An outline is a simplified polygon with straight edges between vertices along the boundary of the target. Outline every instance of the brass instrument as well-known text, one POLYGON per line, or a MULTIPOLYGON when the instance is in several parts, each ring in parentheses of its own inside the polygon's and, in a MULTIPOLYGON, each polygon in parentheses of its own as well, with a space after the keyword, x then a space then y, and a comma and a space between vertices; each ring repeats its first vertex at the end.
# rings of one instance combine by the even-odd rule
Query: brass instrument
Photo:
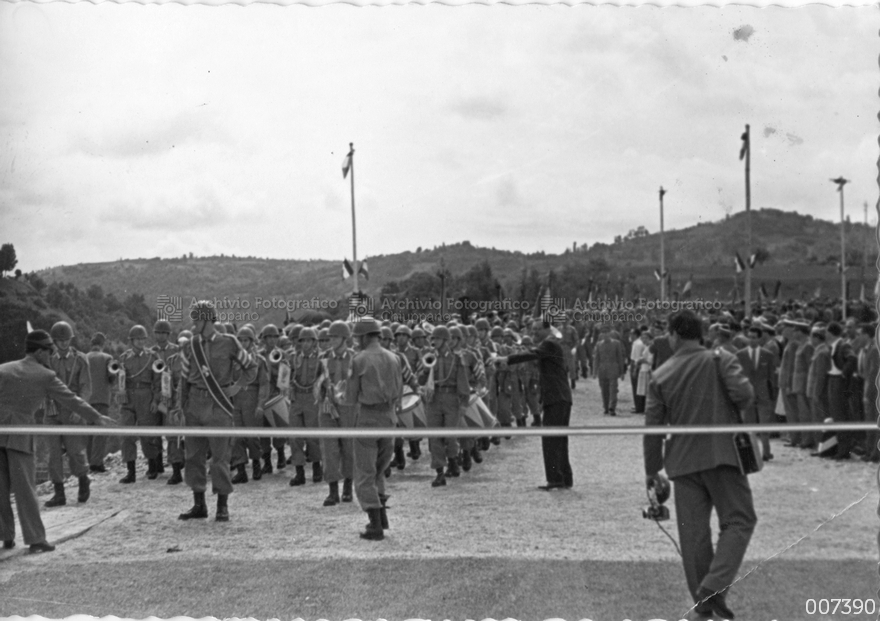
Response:
POLYGON ((429 369, 428 377, 425 386, 426 397, 430 399, 433 394, 435 388, 434 379, 434 368, 438 359, 434 352, 427 352, 421 356, 420 362, 422 366, 429 369))
POLYGON ((108 365, 108 373, 112 375, 117 375, 122 371, 122 367, 117 360, 112 360, 108 365))
POLYGON ((119 394, 119 404, 126 404, 126 374, 125 369, 117 360, 112 360, 108 365, 108 373, 113 376, 115 376, 115 389, 119 394))
POLYGON ((152 369, 153 373, 160 374, 165 372, 167 366, 163 360, 158 359, 152 364, 152 369))
POLYGON ((274 365, 279 364, 283 359, 283 354, 281 350, 276 348, 271 351, 269 355, 269 362, 274 365))

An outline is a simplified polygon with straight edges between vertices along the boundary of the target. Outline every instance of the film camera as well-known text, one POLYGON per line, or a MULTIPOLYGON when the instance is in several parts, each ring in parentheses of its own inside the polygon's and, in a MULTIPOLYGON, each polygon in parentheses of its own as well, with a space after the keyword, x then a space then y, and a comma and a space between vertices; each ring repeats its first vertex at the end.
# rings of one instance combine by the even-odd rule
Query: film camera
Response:
POLYGON ((666 477, 659 474, 655 474, 647 488, 647 493, 649 505, 642 510, 643 518, 658 521, 664 521, 670 519, 669 509, 663 504, 670 498, 671 488, 669 482, 666 477))

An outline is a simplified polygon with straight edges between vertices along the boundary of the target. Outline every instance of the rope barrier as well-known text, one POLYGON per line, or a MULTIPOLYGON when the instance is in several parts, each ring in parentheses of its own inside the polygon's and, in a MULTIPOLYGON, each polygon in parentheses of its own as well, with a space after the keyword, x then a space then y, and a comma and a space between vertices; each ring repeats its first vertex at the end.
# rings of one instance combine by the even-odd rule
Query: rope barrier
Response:
POLYGON ((269 427, 252 428, 238 427, 189 427, 50 425, 12 426, 0 426, 0 435, 123 436, 277 437, 322 438, 379 438, 394 437, 407 438, 508 436, 513 437, 538 436, 649 435, 686 435, 749 432, 761 433, 803 431, 867 431, 879 429, 876 423, 859 423, 747 425, 683 426, 598 426, 550 427, 438 428, 315 428, 269 427))

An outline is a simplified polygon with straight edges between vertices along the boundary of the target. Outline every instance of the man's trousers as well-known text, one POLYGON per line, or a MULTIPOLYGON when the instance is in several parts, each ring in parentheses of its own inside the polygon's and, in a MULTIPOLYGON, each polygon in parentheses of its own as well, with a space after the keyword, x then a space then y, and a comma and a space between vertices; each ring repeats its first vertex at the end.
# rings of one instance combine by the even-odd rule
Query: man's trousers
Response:
MULTIPOLYGON (((290 417, 290 427, 297 428, 308 428, 317 429, 319 425, 318 405, 314 402, 314 397, 311 391, 305 392, 298 392, 294 390, 291 395, 292 399, 290 417)), ((292 437, 290 441, 293 466, 304 466, 307 461, 313 463, 322 461, 319 438, 302 438, 292 437)))
MULTIPOLYGON (((207 450, 211 451, 210 474, 213 493, 228 495, 233 491, 230 472, 231 437, 202 437, 190 436, 185 439, 186 460, 185 465, 185 482, 195 492, 205 492, 207 488, 207 450)), ((193 427, 233 427, 233 417, 217 405, 206 390, 190 387, 185 412, 186 425, 193 427)))
MULTIPOLYGON (((354 481, 355 493, 362 510, 382 508, 380 495, 384 495, 384 472, 391 462, 393 455, 393 440, 389 438, 358 438, 354 442, 354 481)), ((396 416, 394 412, 394 404, 389 403, 378 406, 367 406, 361 403, 358 407, 355 426, 360 429, 391 427, 396 416)))
MULTIPOLYGON (((64 479, 63 466, 63 451, 66 451, 71 474, 77 477, 87 475, 89 471, 86 456, 86 438, 82 436, 44 436, 48 447, 48 474, 52 483, 63 483, 64 479)), ((63 425, 61 419, 56 416, 46 416, 43 424, 50 425, 63 425)))
MULTIPOLYGON (((160 426, 160 414, 156 412, 151 412, 152 392, 149 387, 127 390, 127 402, 122 406, 121 415, 121 426, 160 426)), ((158 457, 162 445, 160 436, 146 436, 140 438, 142 451, 146 459, 154 459, 158 457)), ((136 436, 124 436, 122 442, 122 458, 124 462, 135 461, 137 457, 136 444, 137 440, 136 436)))
POLYGON ((15 495, 16 507, 25 545, 46 542, 46 534, 40 515, 39 505, 35 491, 35 455, 5 448, 0 448, 0 540, 10 541, 15 539, 15 525, 10 496, 15 495))
MULTIPOLYGON (((435 392, 431 401, 427 404, 426 411, 428 428, 447 428, 456 429, 460 428, 461 410, 459 398, 456 392, 435 392)), ((430 437, 429 442, 429 448, 431 455, 431 467, 436 470, 445 467, 448 459, 457 457, 459 452, 459 443, 457 437, 430 437)))
MULTIPOLYGON (((234 412, 233 422, 235 427, 252 428, 261 428, 263 416, 257 417, 256 410, 258 403, 258 391, 256 386, 249 387, 239 391, 233 398, 234 412)), ((231 467, 247 464, 251 460, 257 460, 261 458, 261 452, 260 439, 255 437, 236 437, 233 442, 231 467)), ((169 442, 169 460, 171 449, 169 442)))
MULTIPOLYGON (((563 485, 569 487, 573 486, 573 474, 569 459, 569 438, 565 436, 542 436, 542 449, 546 479, 549 485, 563 485)), ((560 402, 550 405, 544 405, 543 427, 568 427, 570 421, 571 403, 560 402)))
MULTIPOLYGON (((323 460, 324 478, 328 483, 337 482, 343 479, 352 479, 354 475, 354 438, 322 438, 321 443, 323 460)), ((354 428, 356 416, 356 407, 338 404, 336 407, 339 417, 335 418, 329 413, 321 413, 319 420, 321 429, 354 428)))

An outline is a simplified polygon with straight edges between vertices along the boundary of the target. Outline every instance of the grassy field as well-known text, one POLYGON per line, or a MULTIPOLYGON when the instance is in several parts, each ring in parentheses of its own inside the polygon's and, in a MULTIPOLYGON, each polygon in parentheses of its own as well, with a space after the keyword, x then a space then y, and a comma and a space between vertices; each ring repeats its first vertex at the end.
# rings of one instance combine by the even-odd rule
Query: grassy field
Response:
MULTIPOLYGON (((682 618, 690 605, 680 561, 671 542, 653 523, 640 517, 645 498, 639 436, 606 436, 571 440, 575 485, 572 491, 547 493, 536 489, 543 481, 538 437, 517 438, 490 449, 483 464, 441 489, 430 488, 432 473, 425 457, 391 474, 390 529, 384 542, 365 542, 356 535, 367 520, 356 504, 322 508, 326 485, 287 486, 290 468, 236 488, 230 499, 231 522, 183 523, 175 518, 192 503, 188 489, 164 485, 168 475, 126 487, 116 482, 122 471, 96 476, 90 503, 43 511, 47 527, 93 512, 121 511, 117 516, 60 545, 55 553, 0 562, 0 615, 63 617, 77 613, 138 618, 185 616, 327 619, 548 619, 637 620, 682 618)), ((860 462, 832 463, 774 443, 775 460, 751 480, 760 521, 728 603, 742 620, 868 619, 868 615, 807 615, 806 599, 877 597, 877 491, 874 468, 860 462)), ((641 416, 602 417, 595 379, 578 383, 572 425, 643 425, 641 416)), ((629 389, 622 384, 621 413, 630 410, 629 389)), ((677 541, 674 513, 666 528, 677 541)))

